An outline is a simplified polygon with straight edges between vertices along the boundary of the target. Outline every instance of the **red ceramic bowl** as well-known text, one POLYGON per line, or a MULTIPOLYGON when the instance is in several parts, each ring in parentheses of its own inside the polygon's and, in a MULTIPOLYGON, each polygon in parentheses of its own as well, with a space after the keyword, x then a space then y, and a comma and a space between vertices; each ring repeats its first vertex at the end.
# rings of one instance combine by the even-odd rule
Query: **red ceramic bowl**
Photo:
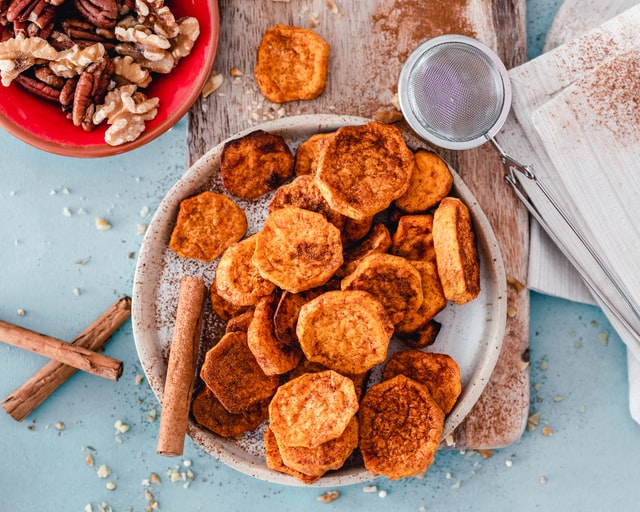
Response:
POLYGON ((145 91, 147 97, 160 97, 157 117, 146 123, 146 129, 135 141, 117 146, 110 146, 104 140, 106 122, 89 133, 74 125, 61 110, 60 106, 37 97, 26 91, 15 82, 8 87, 0 86, 0 126, 21 140, 44 151, 65 156, 78 157, 104 157, 123 153, 139 147, 161 135, 181 119, 197 99, 211 71, 218 46, 219 26, 218 0, 166 0, 176 18, 192 16, 199 20, 200 34, 190 54, 181 60, 173 71, 166 75, 155 75, 150 85, 145 91))

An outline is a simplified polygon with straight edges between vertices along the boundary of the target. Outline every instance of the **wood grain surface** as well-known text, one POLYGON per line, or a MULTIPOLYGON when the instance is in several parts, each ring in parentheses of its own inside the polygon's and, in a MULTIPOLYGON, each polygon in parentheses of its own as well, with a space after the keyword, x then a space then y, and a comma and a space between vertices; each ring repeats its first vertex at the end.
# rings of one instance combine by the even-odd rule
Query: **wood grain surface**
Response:
MULTIPOLYGON (((446 33, 460 33, 477 38, 496 50, 509 69, 525 61, 526 55, 525 0, 454 0, 445 3, 438 0, 286 0, 219 0, 221 26, 218 54, 213 69, 225 77, 222 86, 211 95, 198 101, 188 116, 188 156, 190 165, 212 147, 238 131, 275 118, 302 114, 329 113, 372 117, 380 110, 393 110, 398 77, 403 63, 414 48, 426 39, 446 33), (332 45, 326 91, 317 100, 274 105, 264 99, 257 88, 253 75, 257 47, 265 30, 278 23, 312 28, 332 45)), ((498 237, 509 280, 509 310, 506 335, 497 366, 481 398, 468 417, 454 432, 455 448, 491 449, 509 445, 520 437, 526 424, 529 402, 529 372, 527 367, 529 340, 529 294, 518 283, 526 284, 528 241, 528 216, 504 182, 500 157, 493 147, 487 144, 477 149, 460 152, 444 151, 434 147, 459 173, 474 193, 489 219, 498 237)))

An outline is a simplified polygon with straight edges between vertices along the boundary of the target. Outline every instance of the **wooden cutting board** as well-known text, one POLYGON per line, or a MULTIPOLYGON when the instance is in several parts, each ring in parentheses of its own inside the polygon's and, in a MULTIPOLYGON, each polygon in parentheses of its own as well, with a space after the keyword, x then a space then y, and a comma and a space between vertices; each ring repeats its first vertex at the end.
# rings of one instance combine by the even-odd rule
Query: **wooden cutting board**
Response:
MULTIPOLYGON (((525 0, 454 0, 445 3, 438 0, 260 0, 219 0, 221 27, 218 54, 213 68, 225 77, 222 86, 207 98, 199 100, 188 115, 188 156, 190 165, 213 146, 242 129, 279 117, 302 114, 327 113, 372 117, 380 110, 393 110, 397 79, 402 65, 413 49, 426 39, 446 33, 460 33, 477 38, 496 50, 508 68, 521 64, 526 59, 525 0), (279 23, 311 28, 331 43, 328 83, 323 95, 312 101, 273 105, 262 97, 253 78, 256 51, 265 29, 279 23)), ((500 243, 509 281, 509 310, 505 340, 497 366, 478 403, 454 435, 456 448, 490 449, 509 445, 520 437, 527 422, 529 399, 528 349, 529 345, 529 294, 518 283, 526 283, 528 244, 528 215, 504 182, 500 157, 492 146, 486 145, 475 150, 456 152, 436 150, 457 170, 474 193, 491 222, 500 243)))

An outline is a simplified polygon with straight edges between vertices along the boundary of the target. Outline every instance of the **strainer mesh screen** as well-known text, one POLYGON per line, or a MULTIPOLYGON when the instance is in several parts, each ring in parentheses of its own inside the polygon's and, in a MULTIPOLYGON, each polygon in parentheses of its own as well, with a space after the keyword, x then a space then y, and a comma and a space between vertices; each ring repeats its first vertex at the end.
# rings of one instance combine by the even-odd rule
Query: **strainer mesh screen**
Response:
POLYGON ((423 127, 438 137, 454 142, 465 142, 484 136, 496 123, 501 113, 504 101, 504 86, 498 69, 481 50, 464 43, 453 42, 433 47, 416 62, 409 78, 408 95, 412 110, 423 127))

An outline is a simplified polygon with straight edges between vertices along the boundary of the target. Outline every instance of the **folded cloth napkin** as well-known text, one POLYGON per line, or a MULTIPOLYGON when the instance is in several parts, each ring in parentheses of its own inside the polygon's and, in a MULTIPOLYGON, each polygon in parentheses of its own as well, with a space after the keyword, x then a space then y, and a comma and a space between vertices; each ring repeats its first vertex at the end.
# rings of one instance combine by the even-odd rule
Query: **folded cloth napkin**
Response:
POLYGON ((513 87, 513 110, 497 140, 511 156, 523 163, 532 165, 535 174, 551 193, 576 226, 579 236, 568 225, 534 181, 518 176, 519 187, 533 205, 538 222, 531 226, 529 288, 574 300, 599 304, 628 348, 629 391, 630 411, 635 420, 640 422, 640 274, 635 267, 634 256, 640 251, 640 225, 635 221, 640 190, 640 135, 637 129, 640 121, 640 4, 590 31, 509 72, 513 87), (582 241, 581 236, 596 254, 595 258, 582 241))

